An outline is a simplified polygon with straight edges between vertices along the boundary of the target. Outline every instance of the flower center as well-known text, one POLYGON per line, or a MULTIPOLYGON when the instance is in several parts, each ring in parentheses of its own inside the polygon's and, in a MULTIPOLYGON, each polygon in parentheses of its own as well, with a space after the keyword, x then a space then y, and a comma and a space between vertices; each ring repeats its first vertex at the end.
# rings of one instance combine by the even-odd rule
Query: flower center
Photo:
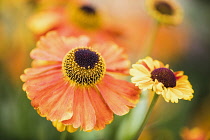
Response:
POLYGON ((156 2, 155 5, 156 10, 157 10, 162 14, 169 15, 173 15, 174 13, 174 11, 171 5, 166 2, 162 1, 158 1, 160 2, 156 2))
POLYGON ((75 25, 80 27, 81 28, 91 30, 98 29, 101 25, 101 18, 99 14, 94 7, 93 7, 89 5, 84 5, 80 6, 76 6, 70 9, 69 14, 71 20, 74 25, 75 23, 75 25))
POLYGON ((166 68, 160 68, 153 70, 151 74, 152 75, 151 77, 153 80, 153 82, 156 78, 159 82, 164 83, 162 84, 166 87, 175 87, 176 85, 176 78, 174 74, 170 69, 166 68))
POLYGON ((85 5, 79 8, 81 9, 81 10, 88 14, 96 14, 96 12, 94 8, 90 6, 85 5))
POLYGON ((62 64, 62 68, 64 76, 73 83, 79 86, 91 86, 96 84, 101 81, 105 73, 105 64, 104 60, 100 54, 90 48, 84 47, 80 47, 82 48, 77 48, 73 49, 67 53, 63 60, 62 64))
POLYGON ((95 65, 96 65, 99 60, 99 55, 95 52, 88 49, 81 49, 79 50, 78 50, 74 53, 75 57, 74 61, 81 67, 85 67, 85 69, 93 69, 95 65))

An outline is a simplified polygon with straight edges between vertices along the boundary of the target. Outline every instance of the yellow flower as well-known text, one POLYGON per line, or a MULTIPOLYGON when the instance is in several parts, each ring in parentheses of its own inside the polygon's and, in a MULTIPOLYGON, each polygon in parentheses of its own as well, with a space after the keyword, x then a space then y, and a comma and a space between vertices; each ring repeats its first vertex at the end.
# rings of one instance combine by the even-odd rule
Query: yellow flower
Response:
POLYGON ((135 64, 132 65, 132 69, 130 69, 130 73, 133 77, 131 79, 132 83, 133 83, 141 89, 145 90, 148 89, 154 91, 157 95, 162 95, 165 100, 165 101, 169 102, 170 101, 173 103, 178 103, 178 99, 191 100, 193 97, 192 93, 194 93, 194 92, 190 83, 188 80, 188 76, 184 75, 184 72, 182 71, 173 72, 173 71, 169 69, 169 64, 165 65, 161 62, 157 60, 153 60, 151 57, 147 57, 144 59, 140 60, 135 64))
POLYGON ((160 23, 170 25, 175 25, 180 24, 183 18, 183 13, 182 9, 175 1, 169 0, 147 0, 146 3, 148 13, 155 19, 160 23))

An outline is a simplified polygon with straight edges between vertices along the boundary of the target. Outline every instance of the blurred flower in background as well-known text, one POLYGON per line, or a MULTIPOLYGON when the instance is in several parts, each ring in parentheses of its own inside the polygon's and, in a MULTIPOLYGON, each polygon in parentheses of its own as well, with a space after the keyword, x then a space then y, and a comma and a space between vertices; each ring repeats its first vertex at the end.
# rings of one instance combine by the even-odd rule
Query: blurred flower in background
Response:
POLYGON ((191 129, 185 127, 181 132, 181 136, 183 140, 209 140, 210 138, 210 131, 206 132, 200 128, 199 127, 195 127, 191 129))
POLYGON ((177 25, 181 23, 183 19, 183 13, 182 9, 175 1, 165 0, 146 0, 146 6, 149 14, 156 20, 161 24, 172 25, 177 25))
POLYGON ((119 35, 117 34, 116 34, 114 29, 107 27, 106 22, 105 23, 106 18, 102 11, 89 2, 79 1, 67 1, 66 0, 65 5, 55 5, 49 8, 50 7, 42 7, 40 8, 38 7, 36 12, 30 17, 28 21, 28 25, 29 29, 33 32, 35 36, 39 37, 46 34, 46 33, 50 31, 55 30, 61 35, 70 36, 74 36, 87 35, 97 42, 112 41, 114 41, 115 37, 119 35))
MULTIPOLYGON (((117 37, 117 41, 125 47, 129 54, 130 58, 132 62, 136 62, 141 55, 143 49, 147 42, 145 42, 148 38, 150 34, 154 24, 154 20, 150 16, 147 11, 146 5, 145 1, 134 1, 130 2, 129 0, 125 0, 122 2, 119 0, 114 1, 116 2, 109 1, 103 2, 103 4, 98 1, 94 1, 95 5, 96 5, 105 13, 107 18, 106 23, 108 26, 116 30, 120 36, 117 37)), ((191 29, 188 19, 185 19, 181 25, 175 27, 171 26, 162 26, 158 29, 157 36, 154 42, 153 52, 152 50, 151 56, 156 58, 167 62, 176 61, 180 59, 186 54, 189 49, 189 44, 191 29)))
POLYGON ((19 77, 18 75, 22 73, 21 71, 23 70, 29 61, 29 60, 25 58, 28 58, 28 53, 32 46, 33 40, 30 33, 26 27, 26 25, 23 21, 27 19, 31 12, 32 5, 28 1, 24 0, 23 0, 19 2, 11 1, 2 1, 1 4, 1 17, 0 22, 1 28, 0 26, 1 33, 0 38, 1 42, 0 49, 0 63, 1 63, 5 64, 2 69, 5 69, 8 73, 10 78, 12 79, 11 82, 15 82, 15 83, 19 82, 19 77))
MULTIPOLYGON (((15 139, 34 139, 47 140, 60 139, 64 133, 57 132, 50 122, 45 119, 40 117, 32 108, 29 101, 22 90, 19 77, 23 70, 30 65, 31 60, 29 56, 31 49, 35 47, 35 43, 41 35, 46 34, 48 31, 55 30, 64 35, 74 35, 82 33, 94 37, 98 41, 109 41, 114 42, 123 47, 127 51, 132 62, 142 59, 142 53, 143 47, 151 31, 154 21, 146 11, 145 1, 141 0, 105 0, 86 0, 82 1, 70 0, 62 0, 58 1, 54 0, 24 0, 14 1, 0 0, 0 7, 0 71, 0 121, 1 125, 0 130, 0 139, 8 140, 15 139), (100 28, 95 28, 92 32, 74 24, 69 17, 71 12, 70 7, 76 5, 84 4, 90 6, 100 14, 102 18, 100 28), (79 29, 79 33, 75 32, 79 29)), ((188 128, 186 135, 191 136, 191 132, 196 125, 206 135, 210 128, 209 109, 210 92, 209 59, 210 43, 209 39, 210 33, 209 28, 210 22, 210 18, 208 14, 210 12, 209 1, 207 0, 200 1, 196 0, 185 1, 177 0, 182 8, 184 13, 183 22, 177 26, 162 26, 158 31, 151 56, 157 59, 171 64, 175 71, 181 69, 187 73, 195 91, 194 96, 191 102, 181 101, 177 104, 166 103, 163 99, 159 100, 146 127, 141 139, 160 139, 179 140, 183 139, 184 127, 188 128)), ((104 129, 100 131, 94 131, 90 133, 79 131, 72 134, 66 134, 66 139, 84 139, 88 140, 99 139, 114 139, 118 140, 117 134, 122 136, 127 133, 117 133, 122 126, 122 122, 128 122, 129 125, 123 125, 128 133, 136 128, 137 122, 142 118, 141 115, 128 119, 129 114, 122 117, 115 116, 114 121, 104 129)), ((134 111, 138 112, 140 108, 135 108, 130 112, 134 111)))
MULTIPOLYGON (((109 41, 114 41, 125 48, 133 62, 136 61, 136 58, 141 56, 139 52, 143 51, 143 47, 151 31, 153 24, 153 20, 147 15, 146 8, 140 9, 140 7, 144 7, 146 5, 142 1, 138 1, 130 2, 126 0, 123 3, 119 2, 112 3, 106 2, 101 5, 101 3, 94 2, 90 1, 66 1, 66 5, 59 5, 48 7, 44 7, 38 8, 34 14, 29 18, 28 22, 28 26, 31 31, 38 37, 43 35, 49 31, 56 30, 59 34, 64 35, 71 35, 78 36, 84 34, 89 36, 94 39, 98 42, 109 41), (119 12, 120 9, 124 9, 119 12), (137 5, 139 10, 137 10, 137 5)), ((167 60, 179 57, 183 56, 188 49, 187 47, 189 42, 189 28, 186 23, 177 28, 171 27, 161 27, 157 33, 157 37, 155 41, 154 50, 152 53, 152 55, 160 59, 167 60)))

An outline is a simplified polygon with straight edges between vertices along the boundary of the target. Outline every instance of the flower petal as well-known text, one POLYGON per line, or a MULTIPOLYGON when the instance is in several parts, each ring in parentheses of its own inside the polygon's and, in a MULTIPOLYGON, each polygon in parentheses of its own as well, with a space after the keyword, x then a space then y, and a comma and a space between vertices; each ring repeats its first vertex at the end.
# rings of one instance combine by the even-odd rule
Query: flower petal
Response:
MULTIPOLYGON (((24 84, 26 88, 25 87, 27 94, 28 98, 32 100, 32 104, 36 109, 39 105, 40 99, 47 94, 45 93, 47 92, 51 92, 58 86, 62 85, 64 83, 63 79, 55 79, 57 80, 53 79, 55 80, 43 81, 39 83, 36 83, 32 85, 30 85, 30 82, 28 82, 24 84), (35 104, 33 103, 38 102, 35 104)), ((36 80, 38 81, 41 79, 36 80)))
POLYGON ((130 74, 133 76, 150 76, 151 74, 148 70, 147 68, 142 65, 138 64, 133 64, 132 67, 134 67, 130 70, 130 74))
POLYGON ((73 105, 74 91, 74 87, 69 86, 69 83, 63 83, 60 87, 62 88, 59 88, 59 87, 50 92, 46 93, 44 97, 42 98, 41 99, 39 103, 39 108, 38 108, 41 114, 46 114, 47 119, 52 120, 50 121, 60 120, 58 121, 66 120, 71 118, 73 114, 73 105))
POLYGON ((34 59, 42 60, 55 61, 60 61, 61 62, 62 61, 62 57, 56 56, 58 55, 53 54, 50 52, 48 52, 45 50, 37 48, 36 48, 32 50, 30 54, 31 58, 34 59))
POLYGON ((100 130, 104 128, 106 124, 108 124, 112 122, 113 118, 113 113, 109 108, 98 91, 97 90, 97 89, 93 87, 94 88, 90 87, 92 88, 88 88, 88 92, 90 99, 95 111, 96 117, 96 123, 94 129, 96 130, 100 130))
POLYGON ((97 85, 98 89, 100 92, 105 101, 113 112, 118 115, 123 115, 129 112, 129 108, 135 107, 135 105, 138 100, 139 95, 139 91, 138 89, 133 87, 134 85, 130 83, 120 80, 115 79, 108 75, 105 75, 104 79, 97 85), (122 83, 122 87, 121 85, 122 83))
POLYGON ((75 89, 74 94, 73 114, 72 118, 68 120, 63 121, 62 123, 67 125, 71 125, 75 128, 81 127, 84 131, 92 130, 94 127, 96 122, 96 118, 95 111, 92 105, 88 95, 88 91, 84 88, 81 88, 79 87, 75 89))
POLYGON ((63 78, 63 76, 61 70, 56 67, 62 67, 59 65, 51 65, 53 66, 49 66, 34 68, 27 69, 21 79, 24 81, 26 81, 23 86, 23 89, 26 90, 28 98, 32 100, 31 103, 33 107, 38 109, 38 110, 42 116, 46 116, 48 120, 63 120, 71 118, 72 114, 72 107, 71 103, 73 99, 71 95, 71 91, 70 86, 63 78))
POLYGON ((46 36, 42 37, 41 38, 39 42, 37 44, 37 48, 33 49, 31 53, 31 58, 34 59, 42 60, 55 61, 62 61, 63 58, 66 54, 68 52, 72 49, 76 47, 85 46, 87 46, 87 44, 89 41, 88 37, 84 36, 83 36, 76 38, 73 37, 69 38, 65 37, 61 37, 55 32, 49 32, 46 36))
POLYGON ((87 47, 89 42, 90 42, 90 39, 86 36, 79 36, 78 38, 72 37, 71 38, 63 36, 62 39, 65 44, 66 47, 68 51, 76 47, 87 47))
POLYGON ((45 36, 40 38, 40 40, 37 44, 37 48, 33 49, 31 53, 31 58, 33 59, 37 59, 53 61, 62 61, 63 57, 68 51, 63 41, 59 35, 55 32, 50 32, 45 36))
MULTIPOLYGON (((26 74, 22 74, 20 77, 23 82, 24 82, 34 77, 38 77, 38 75, 43 73, 45 72, 51 73, 48 71, 59 70, 61 69, 61 64, 56 64, 58 65, 51 65, 42 67, 30 68, 25 69, 24 72, 26 74)), ((46 74, 48 73, 44 73, 46 74)))
POLYGON ((78 128, 75 128, 71 125, 66 125, 68 126, 65 125, 61 122, 57 121, 53 121, 52 123, 55 128, 56 126, 56 129, 60 132, 65 131, 65 128, 68 132, 72 133, 78 130, 76 129, 78 128))
POLYGON ((56 81, 63 78, 63 76, 60 70, 52 70, 50 71, 49 71, 35 75, 31 75, 27 74, 21 76, 21 78, 24 80, 28 80, 24 83, 23 88, 23 90, 28 91, 27 88, 31 87, 32 88, 33 86, 34 90, 47 86, 47 84, 52 83, 50 82, 56 81))
POLYGON ((115 72, 119 73, 128 74, 128 69, 130 65, 130 61, 128 61, 127 56, 122 48, 121 48, 115 44, 111 43, 107 43, 107 44, 94 45, 93 48, 95 48, 103 57, 106 63, 107 71, 108 72, 115 72))
POLYGON ((149 67, 149 70, 152 71, 154 70, 154 66, 153 59, 150 57, 146 57, 144 60, 145 64, 146 62, 147 67, 149 67))
POLYGON ((61 132, 65 130, 65 126, 60 122, 56 121, 53 121, 52 123, 55 128, 56 126, 56 129, 60 132, 61 132))
POLYGON ((71 133, 75 132, 76 130, 77 132, 77 128, 75 128, 71 125, 67 125, 69 126, 66 126, 66 130, 71 133))

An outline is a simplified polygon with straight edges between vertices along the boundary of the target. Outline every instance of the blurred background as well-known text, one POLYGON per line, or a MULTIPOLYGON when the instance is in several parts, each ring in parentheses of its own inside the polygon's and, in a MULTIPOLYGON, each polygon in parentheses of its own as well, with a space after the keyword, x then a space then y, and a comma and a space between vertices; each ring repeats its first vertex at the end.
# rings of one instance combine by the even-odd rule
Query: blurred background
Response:
MULTIPOLYGON (((52 126, 51 122, 39 116, 30 104, 30 100, 27 99, 26 94, 22 89, 22 83, 19 78, 25 68, 30 67, 31 59, 29 56, 30 51, 36 46, 36 42, 40 36, 51 30, 57 30, 60 34, 67 35, 79 35, 76 33, 69 33, 68 30, 74 26, 65 19, 66 15, 62 12, 69 4, 67 15, 71 10, 71 3, 82 4, 90 4, 99 11, 103 23, 99 29, 92 31, 86 30, 82 28, 77 30, 85 30, 81 33, 96 37, 99 33, 106 37, 102 41, 111 40, 124 47, 127 52, 132 63, 134 63, 141 58, 141 49, 150 31, 153 21, 146 11, 143 0, 94 0, 84 1, 62 0, 58 1, 54 0, 0 0, 0 139, 5 140, 23 140, 27 139, 34 140, 56 140, 61 139, 82 140, 111 140, 132 139, 126 135, 137 126, 130 125, 142 119, 141 115, 137 115, 129 120, 129 114, 121 117, 115 116, 115 120, 102 131, 84 132, 80 131, 73 133, 59 132, 52 126), (127 121, 127 125, 123 124, 127 121)), ((188 0, 186 1, 178 0, 184 11, 184 21, 180 25, 172 27, 163 27, 159 30, 151 56, 154 58, 169 64, 171 68, 175 71, 183 70, 188 76, 195 92, 192 101, 186 101, 180 100, 178 104, 166 103, 161 97, 159 100, 140 139, 145 140, 206 140, 210 138, 210 76, 210 27, 210 0, 188 0)), ((138 108, 132 111, 138 112, 138 108)))

